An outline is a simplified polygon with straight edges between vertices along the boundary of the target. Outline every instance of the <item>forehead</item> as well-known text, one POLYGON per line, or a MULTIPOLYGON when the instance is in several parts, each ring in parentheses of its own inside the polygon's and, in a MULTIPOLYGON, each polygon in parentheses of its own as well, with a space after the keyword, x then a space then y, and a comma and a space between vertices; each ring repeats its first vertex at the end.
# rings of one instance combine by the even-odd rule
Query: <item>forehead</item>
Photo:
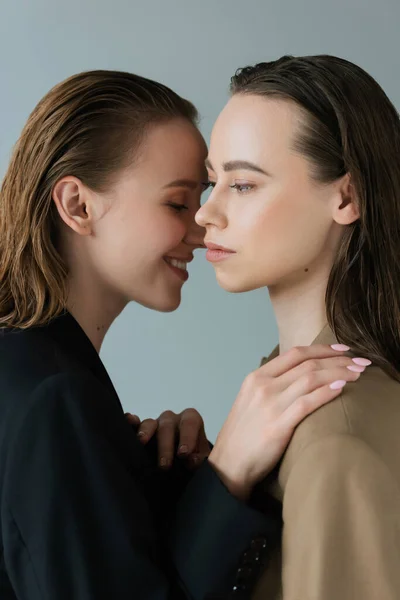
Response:
POLYGON ((204 162, 207 155, 207 147, 201 134, 195 126, 183 119, 176 119, 165 123, 157 124, 149 129, 141 149, 138 165, 142 170, 152 172, 154 176, 170 178, 185 176, 198 176, 199 170, 204 169, 204 162))
POLYGON ((213 155, 224 153, 224 160, 237 158, 252 160, 256 157, 260 158, 264 155, 289 151, 294 132, 297 128, 299 120, 299 113, 294 104, 284 100, 252 95, 237 94, 231 98, 220 114, 215 124, 212 132, 209 157, 213 161, 213 155))

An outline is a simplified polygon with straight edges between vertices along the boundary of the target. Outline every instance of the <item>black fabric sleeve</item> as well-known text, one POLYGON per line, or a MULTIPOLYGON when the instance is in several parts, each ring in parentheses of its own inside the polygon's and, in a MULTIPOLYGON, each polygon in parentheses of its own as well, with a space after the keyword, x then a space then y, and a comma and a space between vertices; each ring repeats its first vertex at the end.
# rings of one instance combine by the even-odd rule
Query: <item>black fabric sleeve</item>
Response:
POLYGON ((19 600, 129 600, 176 600, 180 598, 199 600, 210 594, 227 590, 233 582, 235 566, 254 535, 268 534, 269 524, 267 519, 230 496, 208 464, 204 465, 186 488, 178 505, 169 547, 165 548, 139 481, 132 475, 107 434, 107 413, 103 390, 96 380, 89 377, 68 374, 55 376, 45 381, 31 397, 8 455, 1 505, 1 515, 4 546, 4 561, 12 585, 19 600), (175 561, 176 569, 170 567, 171 558, 175 561))
POLYGON ((177 506, 176 517, 171 530, 171 550, 173 559, 186 589, 193 591, 193 597, 197 600, 208 598, 223 599, 248 598, 268 560, 271 548, 277 543, 281 532, 281 519, 276 513, 264 514, 242 502, 230 494, 208 462, 206 461, 188 485, 177 506))

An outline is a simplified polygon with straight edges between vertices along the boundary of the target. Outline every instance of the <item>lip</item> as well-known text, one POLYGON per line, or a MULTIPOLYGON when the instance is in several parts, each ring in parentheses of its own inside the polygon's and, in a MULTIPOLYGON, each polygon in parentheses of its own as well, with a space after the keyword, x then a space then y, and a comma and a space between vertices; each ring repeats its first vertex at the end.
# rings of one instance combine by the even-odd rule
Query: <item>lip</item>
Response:
POLYGON ((193 254, 191 254, 187 256, 167 255, 165 255, 164 260, 165 258, 169 259, 173 259, 184 262, 188 263, 192 262, 194 258, 193 254))
POLYGON ((213 250, 226 252, 229 253, 235 253, 235 251, 220 245, 212 243, 213 242, 204 242, 205 245, 208 249, 213 251, 213 250))
POLYGON ((224 247, 220 245, 209 242, 205 242, 205 246, 207 247, 206 258, 208 261, 213 263, 220 262, 229 258, 233 256, 236 252, 230 249, 224 247))
POLYGON ((164 259, 165 264, 169 267, 169 268, 181 281, 185 282, 189 279, 189 275, 188 271, 174 266, 169 263, 166 259, 173 259, 189 263, 194 259, 193 255, 192 255, 188 257, 165 256, 164 259))

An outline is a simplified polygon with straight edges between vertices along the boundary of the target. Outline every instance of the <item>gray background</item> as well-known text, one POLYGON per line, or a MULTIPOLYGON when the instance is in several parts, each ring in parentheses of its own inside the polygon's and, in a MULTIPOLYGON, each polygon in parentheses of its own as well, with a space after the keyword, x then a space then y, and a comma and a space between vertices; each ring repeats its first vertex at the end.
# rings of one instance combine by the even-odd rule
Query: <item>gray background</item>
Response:
MULTIPOLYGON (((201 129, 208 141, 213 121, 226 100, 229 78, 238 67, 287 54, 336 54, 360 64, 380 82, 396 105, 400 106, 399 50, 400 0, 394 0, 263 0, 142 0, 0 0, 0 175, 4 174, 10 151, 30 111, 51 86, 75 72, 97 68, 128 70, 162 81, 194 102, 202 115, 201 129)), ((276 342, 277 333, 266 291, 261 290, 243 295, 229 295, 216 286, 213 270, 199 254, 190 268, 191 279, 185 287, 182 306, 175 314, 158 314, 133 304, 129 306, 112 327, 103 346, 102 355, 126 410, 138 413, 141 417, 156 416, 167 407, 177 411, 193 405, 203 414, 210 439, 214 439, 247 373, 258 365, 260 356, 270 350, 276 342)))

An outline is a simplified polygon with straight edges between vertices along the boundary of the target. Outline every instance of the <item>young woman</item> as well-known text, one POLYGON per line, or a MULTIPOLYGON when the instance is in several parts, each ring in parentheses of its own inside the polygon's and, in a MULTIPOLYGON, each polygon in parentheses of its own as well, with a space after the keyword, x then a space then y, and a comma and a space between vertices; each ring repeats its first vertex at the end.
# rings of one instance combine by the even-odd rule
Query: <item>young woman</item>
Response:
POLYGON ((77 75, 55 87, 34 109, 16 146, 0 193, 0 321, 2 328, 0 343, 0 534, 1 538, 0 588, 2 599, 38 600, 153 599, 203 598, 208 594, 225 594, 242 586, 242 561, 247 561, 247 586, 257 578, 257 568, 272 543, 278 523, 252 507, 252 489, 278 461, 296 425, 306 414, 337 396, 347 381, 355 381, 360 375, 348 369, 352 359, 336 357, 343 354, 343 347, 320 346, 277 359, 247 378, 224 428, 224 440, 218 441, 209 457, 182 492, 173 514, 164 507, 174 505, 156 464, 127 423, 115 391, 98 354, 107 329, 130 300, 162 312, 177 309, 193 251, 203 245, 203 232, 194 222, 204 178, 205 145, 195 125, 196 112, 193 106, 162 85, 127 73, 99 71, 77 75), (299 377, 299 370, 311 362, 321 365, 321 378, 315 382, 299 377))
MULTIPOLYGON (((283 506, 283 543, 267 567, 254 594, 254 599, 315 600, 393 600, 400 597, 400 286, 400 116, 378 84, 358 66, 331 56, 287 57, 241 69, 232 79, 232 97, 215 123, 207 164, 213 193, 197 215, 197 222, 207 230, 205 242, 220 285, 233 293, 268 286, 279 329, 279 346, 266 362, 272 365, 275 355, 285 356, 292 346, 341 342, 368 359, 354 358, 354 371, 366 371, 358 385, 345 387, 336 400, 308 417, 297 429, 276 474, 265 485, 283 506)), ((312 381, 320 379, 319 365, 309 363, 298 368, 312 381)), ((224 443, 223 430, 218 441, 224 443)))

